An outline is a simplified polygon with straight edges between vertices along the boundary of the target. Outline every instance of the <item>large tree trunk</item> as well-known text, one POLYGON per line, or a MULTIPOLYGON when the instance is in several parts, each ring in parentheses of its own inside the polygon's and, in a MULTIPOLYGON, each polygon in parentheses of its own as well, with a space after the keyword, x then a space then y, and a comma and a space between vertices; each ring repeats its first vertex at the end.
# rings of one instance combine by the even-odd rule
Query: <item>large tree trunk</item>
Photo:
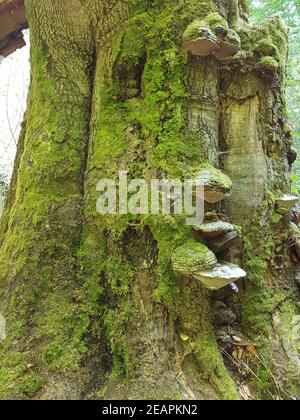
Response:
POLYGON ((261 27, 251 29, 247 23, 245 1, 180 1, 26 0, 31 36, 31 62, 32 74, 27 113, 1 231, 0 272, 0 312, 6 319, 7 337, 0 346, 0 398, 76 399, 83 398, 158 398, 239 399, 238 383, 256 380, 252 395, 260 398, 259 389, 266 391, 268 396, 283 396, 295 382, 289 374, 298 359, 289 334, 296 311, 293 269, 289 247, 289 215, 282 217, 275 213, 275 198, 289 192, 288 142, 286 144, 284 86, 287 33, 278 19, 269 20, 261 27), (102 216, 96 213, 97 183, 102 177, 116 179, 120 170, 127 171, 129 179, 184 178, 209 163, 224 170, 233 180, 233 194, 220 208, 232 221, 242 227, 243 246, 218 255, 244 267, 249 275, 238 298, 228 292, 212 294, 194 279, 174 275, 171 263, 172 252, 194 234, 186 225, 182 216, 144 216, 133 218, 126 215, 102 216), (204 19, 212 14, 241 35, 243 52, 222 62, 213 56, 199 57, 182 50, 182 35, 195 18, 204 19), (225 363, 217 343, 212 316, 212 308, 216 299, 224 299, 238 314, 237 328, 257 347, 249 363, 256 376, 240 376, 242 361, 225 363), (268 39, 267 45, 260 45, 261 39, 268 39))

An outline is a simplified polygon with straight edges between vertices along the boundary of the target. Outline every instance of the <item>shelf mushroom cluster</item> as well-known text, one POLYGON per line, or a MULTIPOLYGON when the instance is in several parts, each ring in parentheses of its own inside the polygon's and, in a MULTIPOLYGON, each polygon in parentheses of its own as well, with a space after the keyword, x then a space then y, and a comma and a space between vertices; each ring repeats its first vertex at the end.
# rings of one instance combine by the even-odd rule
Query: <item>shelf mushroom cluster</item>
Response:
POLYGON ((183 35, 183 49, 191 53, 196 56, 207 57, 205 56, 214 55, 219 60, 223 60, 236 54, 241 48, 241 41, 239 35, 234 30, 229 28, 226 22, 217 14, 212 13, 203 20, 197 19, 188 26, 183 35))
MULTIPOLYGON (((246 277, 246 272, 236 265, 228 262, 218 262, 216 254, 220 253, 229 248, 238 237, 234 225, 228 222, 221 220, 216 211, 207 213, 206 218, 202 224, 194 226, 194 230, 200 234, 200 243, 195 239, 191 239, 181 246, 176 249, 172 257, 172 263, 174 271, 184 276, 189 276, 201 282, 203 286, 211 290, 218 290, 232 283, 233 290, 238 291, 233 282, 246 277)), ((210 204, 216 204, 221 202, 225 197, 231 193, 232 187, 232 182, 224 173, 217 169, 209 165, 200 170, 195 177, 196 184, 197 186, 200 180, 204 188, 204 200, 210 204)))
POLYGON ((285 215, 289 213, 299 202, 299 198, 295 196, 287 195, 283 195, 285 196, 276 199, 275 201, 276 211, 278 214, 285 215))
POLYGON ((194 178, 194 182, 196 187, 204 188, 204 200, 208 203, 212 204, 216 204, 222 201, 231 194, 232 190, 232 182, 229 177, 219 170, 210 165, 206 165, 198 171, 194 178))

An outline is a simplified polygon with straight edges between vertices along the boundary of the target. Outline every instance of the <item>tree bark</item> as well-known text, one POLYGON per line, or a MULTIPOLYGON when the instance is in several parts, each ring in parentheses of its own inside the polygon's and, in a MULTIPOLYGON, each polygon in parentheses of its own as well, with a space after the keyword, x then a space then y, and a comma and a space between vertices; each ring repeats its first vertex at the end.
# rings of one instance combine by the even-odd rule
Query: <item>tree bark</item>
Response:
POLYGON ((31 81, 26 122, 1 230, 0 271, 0 312, 6 319, 7 339, 0 344, 0 398, 43 399, 133 398, 239 399, 238 383, 252 383, 251 374, 244 378, 231 360, 223 356, 217 343, 213 321, 213 304, 221 295, 210 293, 195 280, 175 275, 170 261, 174 250, 194 235, 181 216, 102 216, 96 213, 97 183, 102 178, 117 179, 119 171, 128 171, 128 179, 185 178, 207 163, 224 170, 233 180, 234 192, 218 209, 241 227, 244 246, 219 255, 246 268, 248 276, 239 297, 229 299, 238 315, 237 327, 256 348, 251 365, 257 384, 250 387, 254 397, 284 397, 297 382, 290 373, 296 361, 281 343, 289 341, 296 299, 289 239, 289 215, 280 218, 275 212, 275 199, 289 192, 288 146, 286 142, 284 85, 287 33, 278 19, 269 20, 260 27, 251 28, 247 22, 247 8, 244 1, 180 1, 26 0, 26 7, 31 33, 31 81), (182 37, 185 30, 196 18, 204 20, 213 13, 241 37, 243 53, 220 62, 214 56, 198 57, 182 50, 182 37), (273 59, 259 43, 266 37, 277 51, 273 59))

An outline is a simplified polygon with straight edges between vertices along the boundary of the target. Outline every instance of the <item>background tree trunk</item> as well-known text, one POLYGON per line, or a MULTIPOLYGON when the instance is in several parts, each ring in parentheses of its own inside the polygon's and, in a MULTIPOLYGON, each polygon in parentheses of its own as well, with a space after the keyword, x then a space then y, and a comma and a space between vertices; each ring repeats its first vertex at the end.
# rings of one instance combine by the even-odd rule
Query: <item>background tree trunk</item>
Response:
POLYGON ((291 343, 288 356, 281 339, 289 343, 292 319, 296 313, 293 271, 289 247, 289 216, 280 217, 275 211, 275 198, 289 192, 288 145, 285 141, 284 82, 288 35, 278 19, 269 20, 261 27, 251 28, 247 23, 247 9, 244 1, 180 1, 26 0, 31 36, 31 60, 32 74, 26 119, 5 215, 2 221, 0 261, 0 309, 7 322, 7 338, 0 346, 0 398, 72 399, 87 398, 144 398, 239 399, 238 384, 252 379, 251 375, 243 378, 234 364, 224 361, 216 340, 212 312, 215 300, 226 299, 238 315, 238 327, 256 347, 251 365, 258 385, 252 387, 253 395, 260 397, 259 390, 276 397, 295 383, 289 373, 297 356, 291 343), (131 217, 122 215, 103 217, 96 213, 97 183, 101 178, 117 178, 120 170, 127 170, 129 178, 187 178, 206 162, 223 169, 233 180, 234 193, 220 208, 235 223, 241 225, 244 246, 218 256, 244 266, 249 275, 239 297, 210 293, 194 280, 175 276, 171 266, 171 257, 175 249, 194 235, 182 217, 160 216, 131 217), (214 57, 196 57, 182 50, 182 34, 194 18, 205 19, 213 12, 241 36, 244 53, 221 62, 214 57), (270 46, 259 45, 262 39, 268 39, 270 46), (269 50, 277 51, 271 62, 269 50))

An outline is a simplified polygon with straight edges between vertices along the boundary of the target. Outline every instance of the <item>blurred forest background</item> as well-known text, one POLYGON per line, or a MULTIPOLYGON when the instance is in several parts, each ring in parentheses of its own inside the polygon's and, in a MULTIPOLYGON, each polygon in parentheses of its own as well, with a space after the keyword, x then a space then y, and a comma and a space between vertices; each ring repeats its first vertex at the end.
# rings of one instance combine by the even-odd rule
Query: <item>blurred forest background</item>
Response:
MULTIPOLYGON (((27 30, 25 36, 28 45, 22 49, 17 51, 0 64, 0 214, 3 199, 12 171, 18 136, 19 136, 20 126, 26 106, 26 99, 29 82, 29 35, 27 30)), ((251 23, 258 23, 263 21, 267 17, 274 15, 280 15, 290 29, 290 51, 288 68, 287 89, 287 112, 294 139, 294 146, 298 152, 298 158, 294 166, 292 177, 293 184, 293 194, 300 194, 300 0, 248 0, 251 12, 251 23)))

